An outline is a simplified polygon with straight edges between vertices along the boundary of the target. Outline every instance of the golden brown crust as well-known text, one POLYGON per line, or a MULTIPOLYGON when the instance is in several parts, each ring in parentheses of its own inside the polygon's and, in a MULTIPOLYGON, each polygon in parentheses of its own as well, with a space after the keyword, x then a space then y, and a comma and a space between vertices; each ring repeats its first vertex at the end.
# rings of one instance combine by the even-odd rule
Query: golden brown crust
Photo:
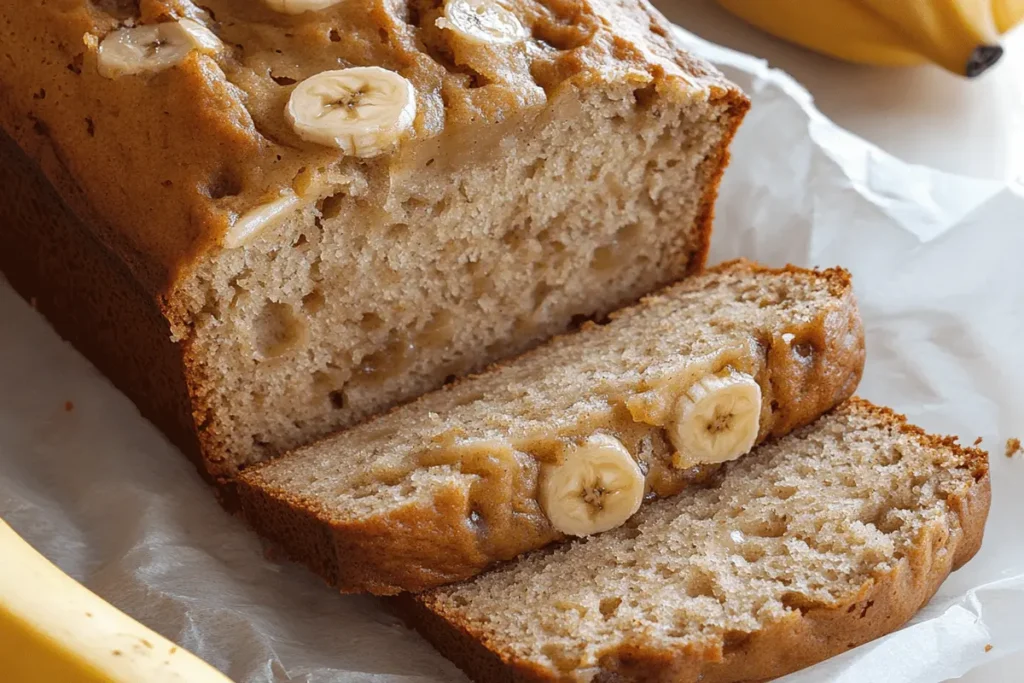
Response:
MULTIPOLYGON (((368 592, 387 595, 403 591, 418 591, 469 578, 496 563, 560 539, 548 525, 502 534, 496 523, 488 524, 489 531, 502 537, 502 544, 482 544, 476 530, 466 523, 467 492, 454 488, 421 506, 402 506, 393 511, 360 519, 347 519, 316 501, 276 487, 261 478, 259 465, 243 473, 235 483, 241 509, 249 524, 290 559, 304 564, 342 592, 368 592)), ((767 409, 762 418, 761 440, 781 436, 810 422, 851 396, 860 379, 864 362, 863 330, 848 273, 841 269, 811 271, 790 266, 774 270, 741 259, 713 268, 710 272, 789 274, 823 279, 836 301, 806 325, 791 328, 794 338, 788 343, 781 334, 758 340, 762 355, 757 361, 757 377, 767 409), (807 356, 794 353, 793 346, 806 346, 807 356)), ((671 496, 688 483, 679 478, 658 494, 671 496)), ((658 302, 658 293, 646 298, 640 307, 658 302)), ((613 319, 629 315, 630 308, 614 313, 613 319)), ((495 371, 515 360, 493 365, 488 371, 495 371)))
MULTIPOLYGON (((155 424, 205 472, 181 361, 181 348, 171 342, 169 329, 157 303, 139 287, 126 265, 95 240, 47 182, 38 169, 7 136, 0 132, 0 267, 15 290, 45 315, 61 336, 71 342, 136 403, 143 415, 155 424)), ((52 158, 52 178, 60 169, 56 154, 41 152, 43 163, 52 158)), ((69 188, 74 185, 66 174, 61 181, 69 188)))
POLYGON ((443 655, 454 663, 472 679, 481 683, 545 683, 557 680, 549 670, 533 663, 502 656, 498 647, 489 646, 486 634, 477 632, 465 624, 445 616, 440 611, 432 609, 413 594, 405 593, 392 598, 388 598, 384 604, 413 628, 443 655))
POLYGON ((723 139, 712 154, 704 162, 702 171, 707 174, 710 179, 702 199, 702 209, 696 221, 700 237, 700 248, 693 254, 687 271, 692 274, 701 272, 706 264, 711 245, 711 236, 713 228, 714 209, 722 178, 730 159, 730 151, 731 144, 750 106, 750 101, 741 93, 735 90, 724 90, 714 89, 713 93, 722 95, 729 104, 727 112, 728 124, 723 139))
MULTIPOLYGON (((987 453, 974 448, 963 448, 953 438, 929 435, 893 411, 854 397, 846 405, 846 410, 869 413, 929 446, 952 450, 960 459, 960 467, 971 471, 975 484, 965 491, 948 495, 946 521, 924 527, 907 555, 894 568, 878 572, 855 592, 827 605, 820 604, 801 606, 787 613, 785 618, 745 637, 711 640, 705 647, 679 651, 653 648, 643 642, 626 642, 603 655, 598 681, 625 681, 731 683, 772 679, 811 665, 898 629, 929 601, 949 573, 970 560, 980 548, 991 495, 987 453)), ((462 623, 456 614, 446 614, 445 608, 429 595, 399 597, 392 603, 409 623, 474 680, 533 683, 575 680, 531 662, 519 661, 472 624, 462 623)))
POLYGON ((558 88, 597 88, 617 79, 637 79, 638 84, 655 83, 676 98, 694 90, 736 93, 711 66, 684 53, 674 42, 663 20, 642 0, 592 0, 586 4, 564 0, 511 0, 507 4, 531 34, 521 46, 479 55, 436 26, 438 2, 358 0, 290 17, 252 0, 148 0, 140 4, 75 0, 45 4, 26 12, 21 0, 0 0, 0 24, 11 48, 1 78, 0 125, 37 161, 33 123, 45 128, 102 221, 89 225, 97 240, 121 258, 149 295, 168 294, 197 260, 220 247, 221 238, 236 215, 291 187, 302 170, 347 164, 370 173, 400 162, 401 151, 370 160, 344 160, 335 150, 303 142, 286 123, 282 106, 295 82, 340 64, 376 64, 402 73, 416 88, 418 113, 410 146, 444 137, 449 130, 499 124, 526 109, 541 107, 558 88), (194 53, 177 66, 151 76, 104 78, 97 71, 96 43, 127 20, 150 24, 188 16, 220 34, 226 48, 214 56, 194 53), (118 177, 121 191, 112 197, 108 179, 118 177))

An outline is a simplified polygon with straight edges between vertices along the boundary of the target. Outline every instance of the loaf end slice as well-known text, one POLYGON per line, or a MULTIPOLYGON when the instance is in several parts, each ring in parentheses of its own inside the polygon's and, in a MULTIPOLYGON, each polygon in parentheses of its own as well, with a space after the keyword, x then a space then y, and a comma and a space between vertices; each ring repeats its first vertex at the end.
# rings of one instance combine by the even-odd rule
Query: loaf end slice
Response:
POLYGON ((629 680, 722 683, 778 678, 898 629, 929 600, 949 573, 969 560, 979 548, 991 498, 987 454, 908 425, 904 417, 856 398, 814 424, 760 448, 753 455, 727 466, 716 486, 689 490, 644 508, 628 525, 599 536, 536 554, 465 583, 395 600, 409 622, 476 681, 610 681, 629 680))
POLYGON ((381 594, 420 590, 471 577, 496 563, 565 538, 545 508, 541 479, 545 465, 564 461, 566 450, 596 435, 618 439, 641 469, 647 499, 670 496, 711 476, 719 464, 680 465, 670 433, 672 409, 698 378, 736 369, 760 386, 758 441, 790 432, 851 396, 859 380, 864 361, 863 332, 847 272, 839 270, 766 269, 747 262, 733 262, 666 289, 617 314, 605 325, 589 324, 512 361, 449 386, 352 429, 241 474, 238 487, 242 511, 252 526, 291 558, 303 563, 343 592, 368 591, 381 594))

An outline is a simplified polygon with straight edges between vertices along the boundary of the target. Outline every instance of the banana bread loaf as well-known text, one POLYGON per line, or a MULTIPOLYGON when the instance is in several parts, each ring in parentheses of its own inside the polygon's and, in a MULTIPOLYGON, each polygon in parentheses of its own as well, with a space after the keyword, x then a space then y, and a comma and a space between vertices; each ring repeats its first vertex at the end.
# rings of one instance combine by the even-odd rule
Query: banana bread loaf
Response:
POLYGON ((529 347, 586 317, 599 316, 703 265, 717 185, 727 159, 727 146, 749 103, 712 68, 679 49, 666 22, 645 0, 332 0, 62 0, 44 3, 0 0, 0 264, 10 281, 214 478, 230 481, 239 469, 433 388, 456 376, 529 347))
POLYGON ((547 552, 542 551, 472 581, 397 600, 420 632, 475 680, 488 683, 560 681, 660 681, 718 683, 769 680, 810 665, 899 628, 930 599, 949 572, 967 562, 979 549, 991 497, 986 453, 959 447, 953 439, 927 435, 890 411, 855 398, 811 426, 756 449, 750 456, 725 466, 718 482, 648 506, 621 528, 547 552))
POLYGON ((577 333, 562 336, 514 360, 406 404, 354 428, 242 473, 237 482, 241 508, 249 523, 292 558, 301 561, 342 591, 415 591, 473 576, 493 564, 559 539, 601 532, 624 523, 646 499, 668 496, 711 475, 721 463, 744 455, 754 443, 806 424, 854 393, 864 362, 863 331, 846 271, 771 270, 738 261, 689 279, 612 316, 608 325, 589 324, 577 333))

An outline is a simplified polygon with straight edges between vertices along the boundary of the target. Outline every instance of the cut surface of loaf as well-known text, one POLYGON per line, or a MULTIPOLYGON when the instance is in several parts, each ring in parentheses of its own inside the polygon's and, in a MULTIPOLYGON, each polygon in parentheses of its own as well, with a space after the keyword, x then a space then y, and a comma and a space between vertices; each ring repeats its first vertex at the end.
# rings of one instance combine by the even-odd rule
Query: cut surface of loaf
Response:
POLYGON ((751 442, 787 433, 851 396, 859 380, 864 361, 863 332, 847 272, 840 270, 767 269, 740 260, 686 280, 617 313, 606 325, 589 324, 482 374, 462 380, 358 426, 243 473, 237 483, 242 512, 253 527, 293 559, 302 562, 342 591, 387 593, 415 591, 469 577, 494 564, 564 537, 553 515, 565 508, 560 501, 544 498, 545 470, 564 466, 593 436, 622 445, 639 481, 637 495, 665 497, 709 476, 718 465, 687 460, 691 453, 671 439, 676 407, 700 380, 741 373, 761 394, 751 408, 751 442))
POLYGON ((717 482, 647 506, 624 527, 552 550, 541 551, 468 582, 395 600, 422 634, 477 681, 661 681, 722 683, 771 679, 802 668, 897 629, 928 601, 945 577, 972 557, 980 545, 990 498, 987 454, 958 446, 953 439, 929 436, 889 410, 853 399, 808 427, 758 448, 751 456, 727 465, 717 482))
POLYGON ((0 266, 11 281, 214 478, 229 482, 240 467, 268 458, 523 350, 569 328, 575 318, 601 316, 704 265, 713 203, 730 141, 749 103, 713 69, 682 51, 665 20, 645 0, 597 0, 583 4, 551 0, 512 0, 501 5, 511 40, 490 41, 457 28, 445 3, 429 0, 319 2, 317 11, 278 12, 292 3, 251 0, 64 1, 28 10, 20 0, 0 0, 0 32, 5 36, 0 89, 0 266), (369 158, 300 135, 285 108, 307 80, 348 67, 375 67, 409 88, 408 128, 369 158), (130 68, 111 72, 102 52, 149 33, 164 30, 166 40, 129 54, 130 68), (182 50, 180 24, 202 33, 204 42, 182 50))

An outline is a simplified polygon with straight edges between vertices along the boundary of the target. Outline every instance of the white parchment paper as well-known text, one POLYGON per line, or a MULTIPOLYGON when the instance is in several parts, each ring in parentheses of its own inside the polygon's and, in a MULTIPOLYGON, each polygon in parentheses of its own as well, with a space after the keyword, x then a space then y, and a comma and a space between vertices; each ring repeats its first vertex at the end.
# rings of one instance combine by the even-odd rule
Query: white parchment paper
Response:
MULTIPOLYGON (((743 255, 772 264, 843 265, 852 271, 866 326, 869 359, 860 395, 896 408, 930 431, 958 434, 968 444, 981 435, 992 454, 993 506, 982 553, 947 581, 931 604, 905 629, 786 679, 792 681, 940 682, 1024 647, 1024 457, 1005 458, 1002 447, 1007 437, 1024 434, 1024 188, 954 176, 904 164, 838 128, 817 113, 804 89, 758 60, 687 37, 697 50, 711 56, 752 98, 754 106, 735 143, 718 205, 712 262, 743 255)), ((370 599, 336 596, 305 570, 265 560, 259 541, 238 521, 223 513, 194 470, 123 397, 0 280, 0 515, 57 564, 122 609, 205 658, 237 681, 439 682, 463 679, 456 669, 370 599)))

